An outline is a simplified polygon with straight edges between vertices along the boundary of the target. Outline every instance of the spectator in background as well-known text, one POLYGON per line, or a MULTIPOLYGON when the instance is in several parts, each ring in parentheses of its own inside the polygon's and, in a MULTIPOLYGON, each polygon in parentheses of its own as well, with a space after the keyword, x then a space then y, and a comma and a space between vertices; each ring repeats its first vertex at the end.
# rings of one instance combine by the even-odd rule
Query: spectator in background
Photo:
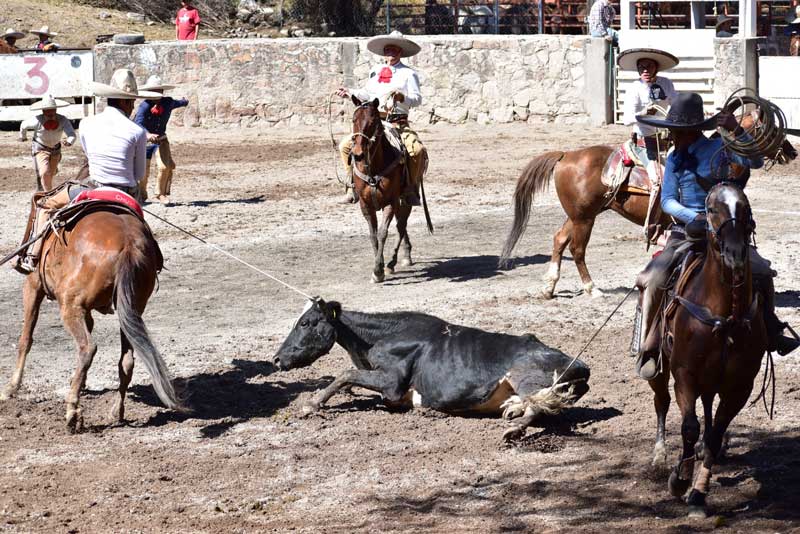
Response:
POLYGON ((175 22, 176 26, 176 40, 197 40, 199 32, 199 25, 201 21, 198 10, 192 6, 189 0, 181 0, 182 8, 178 11, 175 22))
POLYGON ((33 111, 41 111, 41 113, 21 122, 19 133, 19 141, 23 142, 27 140, 27 132, 33 130, 32 151, 38 191, 50 191, 53 187, 53 180, 58 171, 58 165, 62 158, 61 149, 62 144, 61 139, 65 134, 66 140, 62 143, 69 148, 76 140, 76 134, 69 120, 56 112, 56 108, 69 106, 68 102, 55 99, 49 94, 40 101, 29 107, 33 111))
MULTIPOLYGON (((166 134, 167 124, 173 110, 188 105, 188 99, 175 99, 164 96, 156 100, 147 99, 140 104, 135 115, 134 122, 147 130, 147 136, 148 144, 146 152, 146 163, 144 176, 139 182, 139 193, 143 201, 148 199, 147 187, 151 163, 154 153, 158 152, 157 162, 158 172, 157 185, 158 189, 157 200, 164 205, 168 205, 172 179, 176 165, 171 156, 170 144, 166 134)), ((174 85, 164 84, 158 76, 151 76, 140 90, 154 92, 162 96, 165 91, 173 89, 174 85)))
POLYGON ((50 38, 59 35, 56 33, 50 31, 48 26, 44 26, 37 30, 30 30, 30 33, 38 36, 39 41, 36 45, 35 50, 42 52, 56 52, 58 48, 57 44, 53 42, 50 38))
POLYGON ((588 18, 589 32, 592 37, 604 38, 609 41, 616 47, 618 43, 618 32, 611 27, 616 14, 614 8, 610 5, 609 0, 596 0, 590 10, 588 18))
POLYGON ((716 38, 732 38, 735 34, 733 31, 733 24, 736 20, 734 17, 730 17, 726 15, 722 14, 717 17, 717 22, 715 27, 716 33, 716 38))
POLYGON ((2 41, 0 41, 0 54, 7 53, 5 54, 17 53, 16 41, 24 37, 24 33, 16 31, 9 27, 2 36, 2 41))
POLYGON ((790 37, 789 55, 794 56, 800 56, 800 5, 795 7, 795 18, 784 28, 784 34, 790 37))

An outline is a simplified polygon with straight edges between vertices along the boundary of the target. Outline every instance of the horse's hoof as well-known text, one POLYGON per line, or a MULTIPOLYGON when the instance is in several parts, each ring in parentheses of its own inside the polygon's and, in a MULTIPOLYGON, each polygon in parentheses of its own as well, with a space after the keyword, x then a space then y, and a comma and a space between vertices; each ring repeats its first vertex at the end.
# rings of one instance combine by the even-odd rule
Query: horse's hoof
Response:
POLYGON ((6 401, 10 399, 14 396, 15 392, 15 391, 10 388, 7 388, 7 389, 1 392, 0 393, 0 401, 6 401))
POLYGON ((320 405, 316 403, 312 402, 303 405, 301 411, 302 409, 302 416, 305 417, 313 414, 319 411, 320 405))
POLYGON ((707 511, 706 511, 705 507, 701 506, 689 506, 689 510, 688 517, 692 519, 704 519, 708 517, 707 511))
POLYGON ((67 422, 67 426, 70 432, 74 434, 82 432, 84 424, 83 421, 83 417, 80 409, 68 412, 66 418, 67 422))
POLYGON ((400 265, 404 267, 409 267, 413 265, 413 261, 409 258, 404 258, 400 260, 400 265))
POLYGON ((394 274, 394 269, 390 267, 386 267, 384 270, 384 274, 388 276, 390 276, 394 274))
POLYGON ((379 273, 381 274, 374 273, 372 274, 371 281, 374 283, 382 283, 384 280, 385 276, 383 272, 379 273))
POLYGON ((589 284, 584 287, 584 291, 590 298, 594 299, 601 298, 605 297, 605 293, 598 288, 593 286, 593 284, 589 284))
POLYGON ((658 469, 662 469, 666 467, 667 463, 667 453, 666 448, 662 441, 655 445, 653 458, 651 463, 652 467, 658 469))
POLYGON ((670 494, 675 497, 682 497, 686 492, 690 485, 690 480, 683 480, 679 478, 677 471, 673 471, 670 475, 668 483, 668 486, 670 494))
POLYGON ((695 489, 692 490, 687 498, 687 502, 689 510, 688 517, 696 519, 704 519, 708 516, 706 508, 706 494, 695 489))
POLYGON ((554 294, 554 290, 552 289, 548 286, 541 288, 537 294, 535 295, 542 299, 546 300, 550 300, 553 298, 554 294))

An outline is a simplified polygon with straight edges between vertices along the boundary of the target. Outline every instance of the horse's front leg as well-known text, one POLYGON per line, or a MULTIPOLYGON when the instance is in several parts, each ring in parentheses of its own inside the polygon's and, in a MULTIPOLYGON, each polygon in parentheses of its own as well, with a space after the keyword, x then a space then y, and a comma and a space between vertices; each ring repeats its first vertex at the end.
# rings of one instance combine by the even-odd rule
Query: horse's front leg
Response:
POLYGON ((391 271, 385 270, 384 261, 384 249, 388 234, 390 225, 394 217, 394 212, 395 208, 392 204, 384 208, 383 213, 383 220, 378 231, 377 240, 377 250, 375 260, 375 264, 372 279, 373 282, 382 282, 386 274, 391 274, 391 271))
MULTIPOLYGON (((378 225, 376 211, 366 205, 362 198, 361 205, 362 213, 368 224, 370 236, 370 241, 372 245, 375 265, 377 266, 378 262, 378 225)), ((373 269, 372 282, 379 282, 383 280, 383 272, 381 264, 380 277, 381 278, 376 280, 376 268, 373 269)))
POLYGON ((31 348, 33 340, 33 332, 36 325, 41 304, 45 295, 38 277, 35 273, 26 277, 23 288, 23 312, 24 316, 22 332, 18 344, 18 354, 15 368, 10 382, 7 387, 0 395, 0 400, 6 400, 14 396, 19 389, 22 379, 27 355, 31 348))
POLYGON ((401 265, 408 266, 412 265, 410 253, 411 253, 411 245, 408 237, 407 228, 407 223, 411 210, 411 206, 401 206, 397 208, 397 221, 396 225, 398 232, 398 241, 393 253, 392 258, 387 265, 386 273, 392 275, 397 264, 399 250, 402 245, 405 248, 401 262, 401 265))
POLYGON ((654 405, 657 417, 657 427, 656 440, 653 452, 652 466, 656 468, 662 468, 666 466, 667 459, 666 438, 666 434, 665 427, 667 414, 670 406, 671 398, 669 392, 669 373, 668 366, 665 355, 664 365, 665 369, 654 378, 648 382, 654 393, 654 405))
POLYGON ((700 436, 700 424, 697 417, 695 405, 698 396, 690 385, 692 381, 691 377, 687 376, 680 377, 676 376, 675 390, 676 398, 682 417, 681 431, 683 444, 683 450, 679 461, 669 478, 668 488, 671 494, 676 497, 682 497, 691 484, 694 471, 695 457, 695 446, 700 436))

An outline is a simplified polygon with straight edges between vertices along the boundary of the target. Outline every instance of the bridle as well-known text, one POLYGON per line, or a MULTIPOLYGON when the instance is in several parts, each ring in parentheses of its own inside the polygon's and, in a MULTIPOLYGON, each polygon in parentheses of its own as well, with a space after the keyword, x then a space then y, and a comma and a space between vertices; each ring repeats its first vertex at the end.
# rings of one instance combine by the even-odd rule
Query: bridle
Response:
MULTIPOLYGON (((384 133, 379 118, 378 123, 372 136, 368 136, 363 130, 353 133, 351 137, 354 141, 358 137, 364 137, 367 146, 365 153, 365 175, 369 176, 370 170, 370 165, 374 154, 380 147, 379 142, 384 133)), ((360 109, 365 109, 371 107, 371 102, 366 102, 357 107, 354 113, 353 119, 355 123, 355 116, 360 109)), ((353 159, 359 161, 353 154, 353 159)))
MULTIPOLYGON (((749 247, 751 239, 754 235, 755 229, 755 224, 752 217, 752 212, 750 206, 746 205, 746 218, 737 218, 734 214, 724 220, 715 228, 713 223, 711 217, 707 217, 707 225, 709 233, 713 236, 712 243, 722 255, 723 252, 724 240, 722 236, 722 231, 729 225, 735 228, 737 224, 745 226, 746 233, 745 237, 746 243, 746 247, 749 247)), ((706 197, 705 204, 706 214, 714 213, 708 201, 713 196, 709 193, 706 197)), ((732 279, 731 284, 732 288, 740 287, 745 282, 735 283, 732 279)), ((740 190, 738 186, 731 182, 723 182, 724 184, 735 187, 740 190)), ((746 249, 745 254, 749 254, 746 249)), ((722 282, 725 283, 724 276, 722 282)))

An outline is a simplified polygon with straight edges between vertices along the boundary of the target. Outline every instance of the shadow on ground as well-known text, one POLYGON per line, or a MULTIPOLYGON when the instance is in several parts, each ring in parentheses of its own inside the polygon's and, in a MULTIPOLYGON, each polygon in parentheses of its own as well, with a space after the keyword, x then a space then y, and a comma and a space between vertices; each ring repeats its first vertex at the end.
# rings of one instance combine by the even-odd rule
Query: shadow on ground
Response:
MULTIPOLYGON (((302 393, 319 389, 330 383, 332 378, 286 382, 282 381, 259 382, 252 380, 271 374, 275 369, 271 363, 237 360, 233 361, 233 368, 222 372, 206 373, 176 381, 178 391, 185 399, 188 412, 166 411, 160 412, 144 422, 142 426, 158 426, 190 419, 214 421, 200 430, 203 437, 216 438, 234 426, 251 419, 269 417, 289 405, 302 393)), ((132 400, 156 407, 163 407, 151 386, 136 386, 129 389, 132 400)))
MULTIPOLYGON (((387 280, 386 285, 417 283, 443 279, 448 279, 453 282, 465 282, 473 280, 492 278, 502 274, 506 269, 498 267, 499 256, 494 255, 481 255, 436 259, 419 263, 420 269, 416 271, 406 273, 399 270, 394 277, 387 280)), ((550 257, 542 254, 516 258, 513 263, 515 267, 543 264, 549 262, 550 257)))

